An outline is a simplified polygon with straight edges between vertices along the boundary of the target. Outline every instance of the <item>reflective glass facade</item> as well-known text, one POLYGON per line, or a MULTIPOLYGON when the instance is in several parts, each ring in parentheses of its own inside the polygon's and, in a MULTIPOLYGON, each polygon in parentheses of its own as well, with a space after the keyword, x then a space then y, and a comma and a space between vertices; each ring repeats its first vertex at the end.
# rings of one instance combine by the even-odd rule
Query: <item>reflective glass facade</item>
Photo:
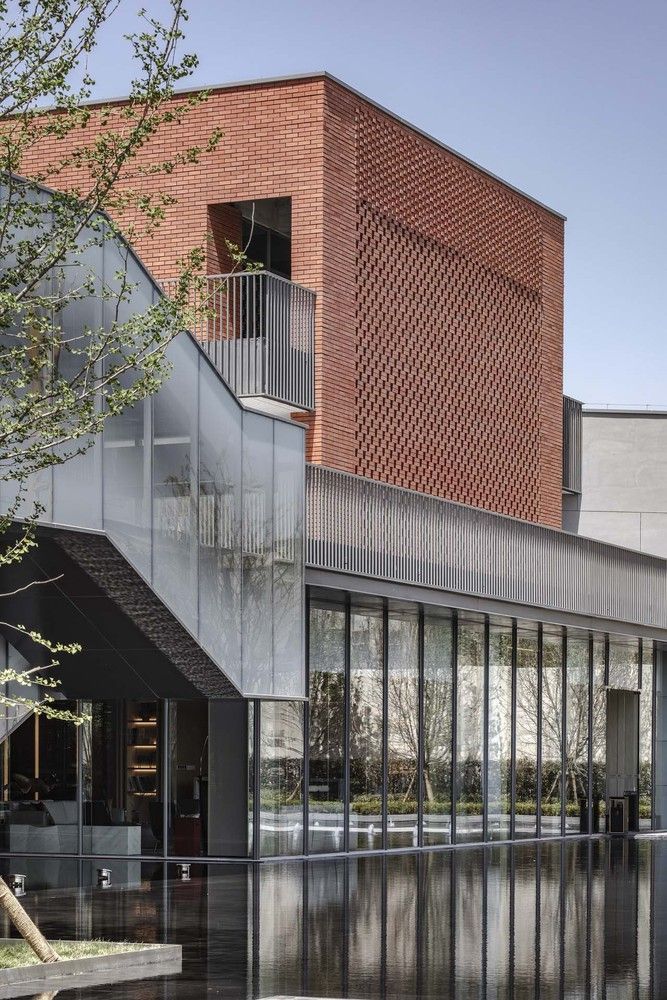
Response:
MULTIPOLYGON (((104 532, 243 696, 302 698, 305 694, 304 649, 304 426, 244 409, 190 334, 181 333, 166 348, 172 371, 153 396, 107 421, 103 433, 86 453, 32 477, 25 500, 26 512, 37 499, 43 506, 42 522, 104 532)), ((129 291, 125 300, 83 298, 66 307, 62 324, 103 326, 113 322, 117 306, 121 323, 132 313, 143 313, 161 294, 137 258, 119 241, 108 239, 71 265, 73 283, 82 273, 108 276, 126 272, 129 291)), ((13 482, 0 483, 0 506, 14 500, 13 482)))
POLYGON ((310 597, 310 717, 317 719, 311 739, 307 810, 311 852, 428 846, 585 834, 604 831, 608 748, 624 736, 608 730, 607 701, 618 692, 629 694, 628 710, 639 733, 638 770, 634 784, 626 774, 624 794, 639 794, 639 829, 651 828, 653 804, 653 642, 534 622, 312 590, 310 597), (326 739, 322 722, 323 691, 332 699, 326 739), (329 767, 330 781, 321 778, 329 767), (339 756, 348 746, 347 760, 339 756))

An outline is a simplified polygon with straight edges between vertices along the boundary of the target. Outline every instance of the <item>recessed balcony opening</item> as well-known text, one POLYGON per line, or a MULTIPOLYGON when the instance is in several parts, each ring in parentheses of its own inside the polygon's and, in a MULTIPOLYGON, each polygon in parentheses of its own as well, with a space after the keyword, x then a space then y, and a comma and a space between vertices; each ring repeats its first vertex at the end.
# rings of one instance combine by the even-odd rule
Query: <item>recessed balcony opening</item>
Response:
POLYGON ((291 197, 282 197, 209 205, 208 214, 210 241, 208 256, 208 275, 227 274, 235 268, 228 244, 232 244, 245 252, 248 262, 255 265, 260 264, 263 271, 291 280, 292 276, 292 260, 291 197))
MULTIPOLYGON (((291 281, 291 198, 274 198, 212 205, 208 208, 210 237, 207 263, 208 273, 201 293, 204 302, 198 301, 193 331, 216 367, 236 394, 255 408, 280 416, 313 410, 314 400, 314 333, 315 293, 291 281), (234 246, 242 249, 247 257, 242 264, 234 261, 234 246)), ((165 282, 164 287, 168 295, 171 282, 165 282)))

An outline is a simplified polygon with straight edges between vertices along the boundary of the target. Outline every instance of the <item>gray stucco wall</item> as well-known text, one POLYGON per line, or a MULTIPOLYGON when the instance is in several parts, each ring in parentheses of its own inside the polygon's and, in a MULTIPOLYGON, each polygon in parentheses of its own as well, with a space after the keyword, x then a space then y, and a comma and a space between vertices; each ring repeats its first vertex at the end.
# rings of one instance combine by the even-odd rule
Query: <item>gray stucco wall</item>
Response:
POLYGON ((565 530, 660 556, 667 556, 667 412, 657 411, 650 412, 583 411, 582 495, 564 497, 563 526, 565 530))

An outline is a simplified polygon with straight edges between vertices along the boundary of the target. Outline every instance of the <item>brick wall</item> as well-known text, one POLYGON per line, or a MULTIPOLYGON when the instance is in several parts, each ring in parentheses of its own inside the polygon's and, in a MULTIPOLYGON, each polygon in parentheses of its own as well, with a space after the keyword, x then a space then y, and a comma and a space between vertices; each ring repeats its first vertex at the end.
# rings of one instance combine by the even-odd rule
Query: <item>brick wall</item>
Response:
POLYGON ((379 111, 359 102, 355 116, 357 159, 357 332, 355 461, 358 473, 522 518, 561 526, 562 268, 562 221, 379 111))
MULTIPOLYGON (((316 358, 316 415, 309 419, 308 447, 310 460, 467 503, 560 527, 561 519, 562 291, 563 221, 325 77, 218 89, 173 132, 158 138, 143 155, 145 162, 204 141, 215 126, 225 133, 218 149, 167 177, 140 179, 139 184, 157 183, 178 199, 155 237, 137 239, 137 250, 157 277, 169 277, 186 248, 206 241, 208 272, 226 270, 225 238, 239 242, 238 214, 226 207, 227 202, 286 196, 292 197, 292 277, 317 291, 316 358)), ((57 157, 56 144, 41 148, 34 162, 57 157)))

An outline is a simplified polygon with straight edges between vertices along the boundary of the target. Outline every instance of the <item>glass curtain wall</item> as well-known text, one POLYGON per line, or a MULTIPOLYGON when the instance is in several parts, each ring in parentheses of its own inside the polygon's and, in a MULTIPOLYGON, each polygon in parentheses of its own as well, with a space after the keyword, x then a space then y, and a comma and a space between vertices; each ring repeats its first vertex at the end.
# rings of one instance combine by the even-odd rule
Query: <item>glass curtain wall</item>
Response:
MULTIPOLYGON (((307 727, 304 702, 225 699, 174 701, 102 700, 80 703, 92 720, 78 730, 57 721, 4 715, 1 844, 9 852, 131 856, 247 857, 257 830, 256 857, 344 851, 404 847, 556 835, 582 832, 602 830, 607 784, 607 679, 642 688, 621 693, 638 707, 640 827, 651 826, 656 787, 655 826, 662 827, 666 783, 661 725, 665 715, 662 671, 655 676, 653 644, 517 621, 342 599, 320 593, 310 604, 310 707, 307 727), (659 738, 653 763, 653 715, 657 711, 659 738)), ((9 664, 25 666, 18 653, 6 647, 9 664)))
MULTIPOLYGON (((344 813, 344 794, 333 787, 344 774, 346 612, 349 616, 350 842, 351 850, 467 843, 593 832, 603 829, 606 788, 607 652, 616 639, 576 629, 473 614, 458 615, 430 608, 351 604, 349 610, 318 598, 311 613, 311 696, 313 700, 310 794, 310 841, 315 852, 337 850, 344 813), (330 682, 335 695, 329 715, 330 736, 322 735, 322 693, 330 682), (327 738, 335 744, 327 752, 327 738), (386 774, 386 802, 382 799, 386 774), (326 817, 318 802, 326 803, 326 817)), ((643 827, 651 823, 652 647, 646 643, 643 652, 644 672, 640 740, 643 827)), ((637 662, 628 651, 640 649, 637 640, 623 640, 616 656, 616 674, 627 685, 635 684, 637 662)))

